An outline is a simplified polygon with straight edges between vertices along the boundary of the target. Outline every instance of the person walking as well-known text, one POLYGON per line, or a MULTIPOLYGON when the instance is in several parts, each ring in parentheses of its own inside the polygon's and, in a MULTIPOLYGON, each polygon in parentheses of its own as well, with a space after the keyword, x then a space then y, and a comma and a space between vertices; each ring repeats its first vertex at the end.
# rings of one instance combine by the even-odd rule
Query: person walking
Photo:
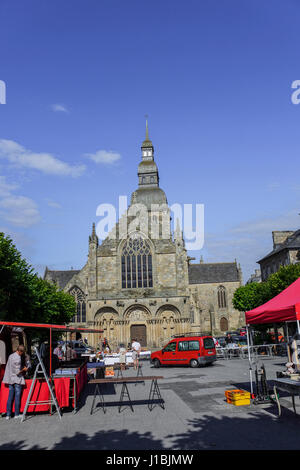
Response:
POLYGON ((231 335, 229 334, 231 333, 227 333, 226 337, 225 338, 226 345, 228 346, 228 345, 233 343, 233 339, 231 335))
POLYGON ((124 344, 120 344, 119 349, 119 361, 121 370, 125 370, 126 366, 126 349, 124 344))
POLYGON ((110 351, 110 346, 109 346, 107 338, 105 337, 102 344, 102 351, 104 352, 108 350, 109 353, 110 351))
POLYGON ((60 344, 59 343, 55 349, 54 348, 53 354, 54 354, 58 357, 59 361, 62 361, 63 360, 63 356, 62 345, 60 344))
POLYGON ((25 384, 24 376, 26 372, 30 366, 30 362, 29 358, 25 353, 25 349, 23 345, 19 345, 16 352, 10 355, 7 362, 3 379, 3 383, 8 384, 9 386, 9 394, 7 402, 6 415, 7 420, 11 418, 13 402, 15 398, 15 418, 19 418, 23 416, 20 413, 20 408, 21 400, 22 388, 25 384))
POLYGON ((132 346, 132 355, 134 366, 134 370, 137 370, 139 366, 139 356, 141 349, 141 345, 137 340, 136 338, 133 338, 131 348, 132 346))

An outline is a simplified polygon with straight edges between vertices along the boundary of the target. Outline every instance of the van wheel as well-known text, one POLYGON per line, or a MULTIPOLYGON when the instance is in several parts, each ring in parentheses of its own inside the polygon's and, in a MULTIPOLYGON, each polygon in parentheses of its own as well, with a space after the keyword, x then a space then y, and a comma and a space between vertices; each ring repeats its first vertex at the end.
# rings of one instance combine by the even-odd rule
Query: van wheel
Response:
POLYGON ((160 361, 158 359, 154 359, 153 364, 155 368, 159 368, 160 366, 160 361))
POLYGON ((197 366, 199 365, 197 360, 196 359, 192 359, 190 362, 190 366, 193 368, 199 367, 197 366))

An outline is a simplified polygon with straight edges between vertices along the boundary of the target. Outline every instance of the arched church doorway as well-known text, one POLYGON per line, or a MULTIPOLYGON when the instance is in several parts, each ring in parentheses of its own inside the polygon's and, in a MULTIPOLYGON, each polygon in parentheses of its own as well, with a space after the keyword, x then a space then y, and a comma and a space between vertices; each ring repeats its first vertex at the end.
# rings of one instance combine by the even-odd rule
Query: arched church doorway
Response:
POLYGON ((134 338, 136 338, 143 348, 147 346, 147 334, 146 325, 140 324, 132 324, 130 328, 131 340, 134 338))
POLYGON ((228 320, 224 317, 222 317, 220 321, 220 330, 223 332, 228 331, 228 320))

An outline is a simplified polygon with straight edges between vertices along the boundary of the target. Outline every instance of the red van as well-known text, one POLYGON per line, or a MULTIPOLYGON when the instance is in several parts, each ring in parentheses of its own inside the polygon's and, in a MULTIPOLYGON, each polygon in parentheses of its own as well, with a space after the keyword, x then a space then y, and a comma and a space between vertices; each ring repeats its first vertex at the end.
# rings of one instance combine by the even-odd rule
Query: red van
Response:
POLYGON ((196 367, 211 364, 216 360, 216 350, 212 336, 202 335, 204 336, 183 336, 172 339, 162 350, 153 352, 151 355, 151 362, 155 367, 159 367, 162 365, 189 365, 192 367, 196 367))

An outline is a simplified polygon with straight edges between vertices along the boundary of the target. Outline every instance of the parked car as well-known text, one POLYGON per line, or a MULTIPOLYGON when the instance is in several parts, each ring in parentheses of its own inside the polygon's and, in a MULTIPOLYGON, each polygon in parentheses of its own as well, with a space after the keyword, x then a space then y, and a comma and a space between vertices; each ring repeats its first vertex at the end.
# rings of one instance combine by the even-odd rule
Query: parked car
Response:
POLYGON ((212 336, 208 336, 183 336, 172 339, 162 350, 153 352, 151 355, 151 362, 155 367, 159 367, 162 365, 189 365, 192 367, 197 367, 201 365, 205 365, 212 364, 216 359, 216 350, 212 336))
POLYGON ((229 335, 234 336, 238 335, 239 336, 240 335, 239 331, 228 331, 227 330, 226 335, 231 334, 229 335))
POLYGON ((72 349, 74 349, 77 355, 77 357, 81 357, 82 354, 88 353, 92 353, 94 352, 94 348, 80 341, 72 341, 72 349))
POLYGON ((238 336, 239 335, 234 335, 233 338, 233 342, 239 346, 247 346, 247 337, 245 336, 240 335, 238 336))

